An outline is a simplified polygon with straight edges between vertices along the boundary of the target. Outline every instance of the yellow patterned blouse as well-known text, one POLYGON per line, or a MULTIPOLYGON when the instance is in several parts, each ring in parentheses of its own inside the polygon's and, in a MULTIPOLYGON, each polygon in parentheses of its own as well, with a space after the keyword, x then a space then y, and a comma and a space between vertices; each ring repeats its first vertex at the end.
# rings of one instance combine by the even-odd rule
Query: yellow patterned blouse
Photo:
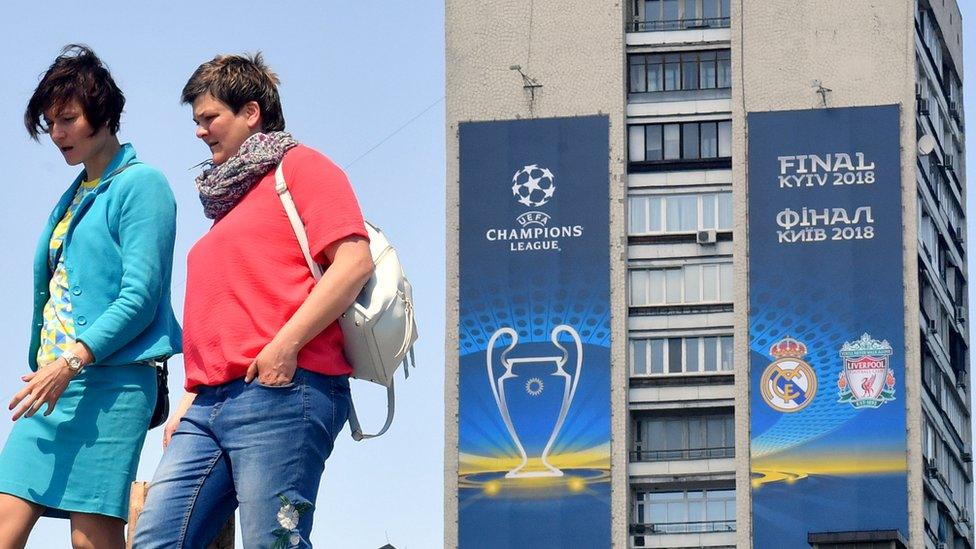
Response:
POLYGON ((73 216, 84 197, 101 181, 97 179, 92 181, 86 181, 81 184, 63 217, 55 227, 49 243, 49 265, 53 272, 49 285, 49 298, 43 310, 43 325, 40 331, 40 345, 37 356, 37 363, 42 366, 55 361, 74 340, 74 324, 70 299, 69 284, 61 250, 64 238, 73 216))

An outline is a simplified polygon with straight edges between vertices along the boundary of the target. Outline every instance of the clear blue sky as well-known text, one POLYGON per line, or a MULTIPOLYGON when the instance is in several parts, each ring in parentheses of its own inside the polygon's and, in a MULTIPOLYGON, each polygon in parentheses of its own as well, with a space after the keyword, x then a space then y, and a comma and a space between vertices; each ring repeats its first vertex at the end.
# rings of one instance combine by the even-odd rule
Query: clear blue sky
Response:
MULTIPOLYGON (((0 349, 5 365, 0 381, 0 402, 19 390, 19 376, 26 371, 32 289, 31 260, 38 235, 55 202, 76 174, 46 138, 39 145, 29 139, 22 125, 23 109, 41 74, 67 42, 88 43, 109 66, 127 99, 120 136, 134 144, 143 160, 161 169, 171 182, 179 207, 173 298, 178 316, 182 316, 186 252, 208 226, 193 185, 194 165, 209 157, 206 147, 194 137, 190 109, 179 104, 179 91, 197 65, 219 53, 262 51, 282 80, 281 93, 288 128, 299 140, 324 152, 347 170, 367 217, 386 230, 398 247, 414 289, 421 337, 417 350, 418 369, 398 388, 398 416, 391 431, 378 440, 355 444, 344 431, 326 468, 312 539, 317 546, 374 549, 389 541, 399 548, 419 549, 442 546, 444 262, 444 102, 436 105, 363 158, 354 160, 444 95, 443 2, 227 2, 67 2, 60 1, 8 3, 0 20, 0 45, 6 69, 0 89, 0 149, 9 169, 0 228, 6 247, 0 271, 0 294, 5 310, 0 319, 0 349)), ((385 415, 385 392, 358 384, 354 388, 363 422, 378 427, 385 415)), ((29 548, 68 547, 68 521, 42 519, 28 544, 29 548)), ((149 432, 137 478, 149 480, 161 455, 161 429, 149 432)), ((182 362, 178 357, 171 362, 171 389, 177 399, 183 390, 182 362)), ((11 423, 0 420, 0 440, 6 440, 11 423)))

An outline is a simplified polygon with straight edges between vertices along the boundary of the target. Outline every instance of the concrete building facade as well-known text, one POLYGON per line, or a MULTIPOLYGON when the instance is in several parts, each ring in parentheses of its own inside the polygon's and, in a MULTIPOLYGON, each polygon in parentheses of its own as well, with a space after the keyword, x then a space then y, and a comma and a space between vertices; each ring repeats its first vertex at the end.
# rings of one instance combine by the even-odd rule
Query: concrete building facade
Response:
POLYGON ((445 547, 457 547, 458 435, 458 299, 458 125, 464 122, 595 115, 609 116, 610 252, 612 323, 612 547, 751 547, 748 286, 747 113, 878 105, 900 105, 906 377, 902 402, 907 409, 909 531, 907 536, 841 532, 810 539, 813 547, 879 547, 972 548, 972 473, 967 292, 961 16, 954 0, 872 1, 815 0, 629 0, 617 3, 495 0, 487 3, 446 1, 447 131, 447 293, 445 493, 445 547))

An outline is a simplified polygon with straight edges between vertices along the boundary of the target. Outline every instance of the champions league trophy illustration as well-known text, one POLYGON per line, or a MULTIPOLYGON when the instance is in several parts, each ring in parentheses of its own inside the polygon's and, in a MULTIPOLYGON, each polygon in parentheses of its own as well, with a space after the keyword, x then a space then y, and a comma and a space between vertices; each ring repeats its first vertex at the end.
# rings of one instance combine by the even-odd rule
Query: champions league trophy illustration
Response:
POLYGON ((489 381, 498 409, 512 439, 521 456, 521 463, 506 473, 505 478, 561 477, 563 472, 548 462, 548 458, 569 410, 579 381, 583 357, 582 344, 578 333, 569 325, 558 325, 551 331, 550 340, 561 353, 555 356, 509 357, 518 342, 518 333, 510 327, 501 327, 490 338, 487 348, 487 367, 489 381), (576 354, 575 369, 568 373, 565 367, 570 361, 570 352, 558 338, 563 333, 571 335, 576 354), (506 334, 512 341, 501 351, 499 362, 504 372, 495 365, 495 342, 506 334))

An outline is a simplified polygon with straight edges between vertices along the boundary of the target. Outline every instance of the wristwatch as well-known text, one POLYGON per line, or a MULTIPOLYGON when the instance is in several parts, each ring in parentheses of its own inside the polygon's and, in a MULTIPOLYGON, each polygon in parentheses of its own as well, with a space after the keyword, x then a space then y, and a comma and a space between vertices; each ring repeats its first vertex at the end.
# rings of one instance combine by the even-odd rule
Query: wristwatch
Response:
POLYGON ((69 370, 76 374, 82 370, 84 366, 82 362, 82 359, 70 351, 66 351, 61 354, 61 357, 65 359, 69 370))

